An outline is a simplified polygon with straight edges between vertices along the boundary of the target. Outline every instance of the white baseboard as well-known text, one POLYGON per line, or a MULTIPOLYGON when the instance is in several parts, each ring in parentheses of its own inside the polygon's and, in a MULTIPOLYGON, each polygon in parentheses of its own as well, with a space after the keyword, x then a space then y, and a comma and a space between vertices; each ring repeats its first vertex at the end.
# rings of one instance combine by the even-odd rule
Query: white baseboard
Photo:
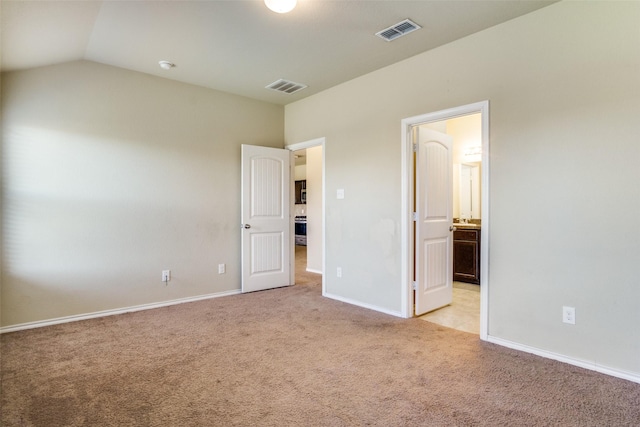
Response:
POLYGON ((401 312, 389 310, 381 307, 364 303, 358 301, 332 294, 324 293, 323 296, 329 298, 343 302, 353 305, 388 314, 397 317, 403 317, 401 312))
MULTIPOLYGON (((634 382, 640 384, 640 374, 604 366, 598 364, 594 362, 588 362, 552 352, 524 345, 492 336, 488 336, 486 341, 499 345, 532 354, 591 370, 604 374, 634 382)), ((324 294, 323 296, 358 306, 398 317, 403 317, 401 312, 392 311, 380 307, 367 304, 347 298, 332 294, 324 294)))
POLYGON ((569 357, 556 353, 517 343, 492 336, 488 336, 486 341, 499 345, 528 353, 534 354, 546 358, 555 360, 572 365, 591 370, 608 375, 637 383, 640 383, 640 374, 603 366, 593 362, 589 362, 569 357))
POLYGON ((311 273, 320 274, 322 275, 323 274, 321 270, 312 269, 308 268, 306 268, 306 271, 311 273))
POLYGON ((183 298, 155 303, 145 304, 116 309, 95 312, 83 314, 25 323, 3 327, 0 327, 0 334, 42 327, 71 322, 127 313, 158 308, 185 303, 233 295, 241 293, 241 290, 228 291, 192 297, 183 298))

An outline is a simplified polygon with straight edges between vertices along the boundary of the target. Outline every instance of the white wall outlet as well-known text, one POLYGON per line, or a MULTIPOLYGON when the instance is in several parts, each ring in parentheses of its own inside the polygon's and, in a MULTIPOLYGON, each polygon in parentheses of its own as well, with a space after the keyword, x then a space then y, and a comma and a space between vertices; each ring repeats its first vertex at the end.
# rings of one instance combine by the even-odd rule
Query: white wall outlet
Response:
POLYGON ((223 263, 218 265, 218 274, 224 274, 226 271, 226 265, 223 263))
POLYGON ((171 280, 171 271, 169 270, 163 270, 162 273, 162 280, 163 282, 167 282, 171 280))
POLYGON ((344 199, 345 197, 345 190, 343 189, 337 189, 336 195, 337 199, 344 199))
POLYGON ((340 278, 342 277, 342 269, 341 267, 337 267, 336 274, 337 272, 337 277, 340 278))
POLYGON ((573 307, 563 306, 563 322, 566 323, 571 324, 575 324, 576 320, 575 313, 575 308, 573 307))

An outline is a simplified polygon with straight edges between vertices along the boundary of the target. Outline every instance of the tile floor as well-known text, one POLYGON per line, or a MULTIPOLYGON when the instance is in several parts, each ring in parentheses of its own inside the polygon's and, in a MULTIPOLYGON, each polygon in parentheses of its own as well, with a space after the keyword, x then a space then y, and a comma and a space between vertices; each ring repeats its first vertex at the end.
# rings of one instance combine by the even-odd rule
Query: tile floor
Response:
POLYGON ((480 287, 476 285, 459 282, 453 282, 453 300, 452 304, 431 312, 419 317, 420 319, 458 330, 475 334, 479 334, 480 328, 479 324, 480 312, 480 287))

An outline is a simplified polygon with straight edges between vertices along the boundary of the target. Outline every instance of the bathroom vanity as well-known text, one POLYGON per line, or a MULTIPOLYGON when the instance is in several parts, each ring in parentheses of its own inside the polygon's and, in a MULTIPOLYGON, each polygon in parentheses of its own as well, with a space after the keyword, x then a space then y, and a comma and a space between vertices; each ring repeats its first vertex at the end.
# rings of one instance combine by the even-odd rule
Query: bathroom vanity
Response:
POLYGON ((456 229, 453 232, 453 280, 456 281, 471 283, 480 285, 480 242, 481 230, 480 226, 472 224, 454 224, 456 229))

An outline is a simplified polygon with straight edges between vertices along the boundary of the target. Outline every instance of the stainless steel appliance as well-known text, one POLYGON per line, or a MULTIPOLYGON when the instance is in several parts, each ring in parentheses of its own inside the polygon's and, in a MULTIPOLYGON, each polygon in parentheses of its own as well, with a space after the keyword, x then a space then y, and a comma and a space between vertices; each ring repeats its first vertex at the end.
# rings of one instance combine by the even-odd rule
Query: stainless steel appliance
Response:
POLYGON ((307 219, 305 214, 300 216, 295 216, 294 225, 295 223, 295 244, 297 245, 306 246, 307 242, 306 235, 307 219))

